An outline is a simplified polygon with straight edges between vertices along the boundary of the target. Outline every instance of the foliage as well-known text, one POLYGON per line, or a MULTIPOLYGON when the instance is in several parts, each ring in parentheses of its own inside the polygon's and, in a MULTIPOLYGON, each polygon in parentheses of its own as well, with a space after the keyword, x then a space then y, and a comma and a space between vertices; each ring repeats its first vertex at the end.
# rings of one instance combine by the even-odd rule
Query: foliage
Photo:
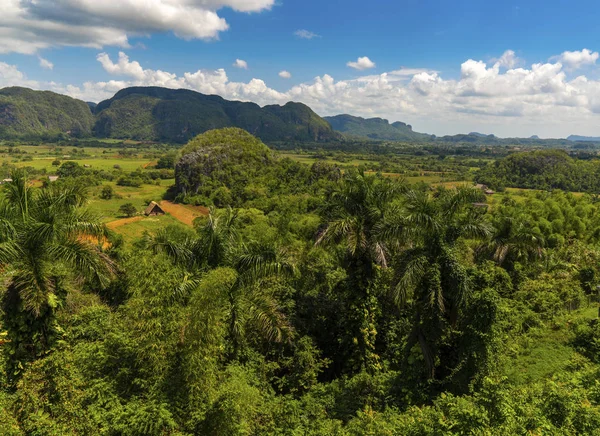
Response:
MULTIPOLYGON (((600 213, 596 196, 561 192, 513 191, 487 196, 469 186, 447 187, 416 184, 352 167, 466 172, 508 152, 504 149, 482 150, 433 146, 397 148, 398 156, 372 144, 364 154, 323 151, 284 158, 240 129, 209 132, 189 142, 177 167, 178 200, 212 206, 208 211, 188 205, 169 205, 202 214, 189 226, 177 225, 172 217, 139 218, 139 233, 125 226, 126 240, 106 230, 86 205, 114 214, 121 203, 117 194, 139 209, 147 199, 160 197, 167 187, 147 184, 173 175, 173 169, 138 168, 139 160, 96 160, 93 169, 66 162, 61 179, 36 188, 11 166, 2 167, 14 180, 1 186, 0 200, 0 433, 10 435, 40 434, 61 435, 313 435, 600 434, 600 335, 596 297, 600 260, 600 213), (116 185, 118 178, 142 180, 142 187, 116 185)), ((174 150, 145 144, 117 149, 125 156, 137 155, 145 163, 171 159, 174 150)), ((49 157, 63 156, 64 150, 54 150, 49 157)), ((158 89, 150 98, 165 99, 158 89)))
POLYGON ((566 152, 557 150, 538 151, 526 152, 512 154, 501 160, 496 161, 480 171, 476 177, 477 181, 488 185, 495 189, 506 187, 511 187, 550 190, 557 189, 568 191, 599 193, 598 175, 600 168, 597 162, 573 159, 566 152))
POLYGON ((136 215, 137 214, 137 210, 135 206, 131 203, 125 203, 119 207, 119 211, 124 215, 127 217, 131 217, 136 215))

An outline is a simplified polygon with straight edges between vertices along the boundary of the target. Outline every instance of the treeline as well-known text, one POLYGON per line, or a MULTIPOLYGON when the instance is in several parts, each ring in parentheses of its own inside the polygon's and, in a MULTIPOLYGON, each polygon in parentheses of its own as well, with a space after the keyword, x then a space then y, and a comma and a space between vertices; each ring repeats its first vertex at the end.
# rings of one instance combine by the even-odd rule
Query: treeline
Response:
POLYGON ((596 159, 591 160, 591 155, 585 154, 579 157, 588 158, 584 160, 571 157, 564 151, 556 150, 514 153, 503 159, 495 161, 477 173, 476 180, 497 190, 501 190, 506 187, 547 190, 558 189, 566 191, 579 192, 600 193, 600 162, 596 159))
POLYGON ((398 181, 318 163, 310 169, 279 158, 258 141, 235 129, 206 134, 189 143, 176 167, 179 200, 198 201, 221 189, 230 192, 208 216, 198 219, 193 229, 174 225, 146 235, 127 247, 85 208, 86 192, 80 183, 62 183, 34 189, 20 171, 3 187, 0 220, 1 309, 0 330, 0 433, 10 435, 36 434, 173 435, 252 435, 599 434, 600 424, 598 329, 585 310, 598 284, 600 210, 592 197, 558 193, 529 193, 527 198, 507 195, 490 210, 481 191, 469 187, 449 189, 407 185, 398 181), (534 373, 520 373, 521 355, 537 342, 557 340, 557 353, 538 354, 534 373))

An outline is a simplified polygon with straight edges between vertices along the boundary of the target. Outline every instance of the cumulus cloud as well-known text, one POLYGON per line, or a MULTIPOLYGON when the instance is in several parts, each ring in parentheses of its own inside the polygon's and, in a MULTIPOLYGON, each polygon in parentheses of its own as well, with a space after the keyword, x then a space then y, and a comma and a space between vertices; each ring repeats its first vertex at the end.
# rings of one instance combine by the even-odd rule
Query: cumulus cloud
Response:
POLYGON ((40 67, 44 69, 51 70, 53 70, 54 66, 54 64, 48 60, 40 56, 38 56, 39 62, 40 67))
POLYGON ((247 70, 248 69, 248 65, 246 61, 245 60, 237 59, 236 60, 233 64, 234 67, 247 70))
POLYGON ((588 49, 584 49, 580 51, 564 51, 561 55, 554 58, 552 58, 559 61, 568 68, 574 70, 578 69, 584 66, 591 65, 595 64, 599 57, 599 52, 593 52, 588 49))
POLYGON ((191 72, 179 74, 145 68, 122 52, 115 60, 101 52, 97 60, 114 79, 104 82, 87 82, 80 86, 40 83, 30 80, 14 66, 0 63, 0 86, 17 85, 62 92, 87 101, 97 101, 112 97, 117 90, 130 86, 159 86, 191 89, 207 94, 216 94, 231 100, 252 101, 262 105, 275 103, 282 104, 290 100, 306 103, 322 116, 349 113, 366 117, 380 117, 407 122, 415 126, 415 130, 438 134, 450 134, 477 130, 490 132, 502 136, 520 136, 563 137, 573 133, 597 136, 600 132, 600 81, 581 75, 574 78, 559 60, 508 69, 497 60, 492 63, 470 59, 461 64, 459 77, 446 79, 440 72, 426 69, 404 68, 380 74, 365 75, 349 80, 337 80, 327 73, 308 82, 295 85, 283 92, 271 88, 261 79, 255 78, 247 82, 232 82, 224 69, 191 72))
POLYGON ((303 39, 307 39, 320 38, 321 36, 313 32, 309 31, 305 29, 299 29, 301 30, 297 30, 294 34, 298 37, 303 39))
POLYGON ((25 74, 18 70, 17 66, 11 65, 0 61, 0 88, 10 86, 19 86, 35 88, 39 88, 40 84, 36 81, 28 80, 25 74))
POLYGON ((274 5, 275 0, 104 0, 98 1, 84 0, 2 0, 2 14, 0 14, 0 54, 13 52, 32 54, 41 49, 52 46, 80 46, 98 48, 109 46, 129 47, 129 36, 147 36, 154 33, 172 32, 178 37, 186 40, 197 39, 214 39, 229 28, 227 21, 217 14, 220 9, 227 7, 239 12, 257 12, 269 9, 274 5))
POLYGON ((362 71, 363 70, 374 68, 376 66, 374 62, 372 62, 369 58, 365 56, 366 57, 360 57, 354 62, 351 61, 347 63, 347 66, 354 69, 362 71))
POLYGON ((279 77, 286 79, 290 79, 292 77, 291 73, 285 70, 281 71, 278 73, 279 77))

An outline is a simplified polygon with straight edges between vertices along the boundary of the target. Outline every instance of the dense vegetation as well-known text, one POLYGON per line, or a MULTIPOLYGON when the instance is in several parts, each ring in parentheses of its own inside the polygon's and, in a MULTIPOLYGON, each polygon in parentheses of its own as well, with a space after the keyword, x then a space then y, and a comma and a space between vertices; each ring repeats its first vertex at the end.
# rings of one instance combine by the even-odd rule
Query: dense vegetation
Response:
POLYGON ((576 192, 600 193, 600 163, 596 160, 573 159, 565 151, 557 150, 547 150, 545 151, 523 152, 510 155, 501 160, 497 160, 480 171, 477 175, 477 180, 481 183, 487 184, 494 189, 501 189, 508 187, 549 190, 554 189, 576 192))
MULTIPOLYGON (((105 227, 88 207, 85 179, 99 179, 102 172, 63 161, 60 181, 32 188, 24 171, 12 171, 13 182, 2 185, 0 222, 0 434, 97 435, 315 435, 600 434, 600 351, 595 297, 600 256, 600 207, 594 196, 540 191, 498 194, 488 201, 480 190, 465 186, 453 188, 410 183, 321 160, 308 165, 280 156, 240 129, 225 129, 198 136, 183 149, 176 165, 176 184, 171 193, 181 201, 215 206, 191 228, 172 225, 147 233, 128 245, 105 227)), ((164 152, 163 169, 136 171, 169 171, 175 156, 164 152)))
POLYGON ((62 95, 47 91, 35 91, 25 88, 14 87, 0 89, 0 138, 15 137, 47 137, 63 135, 82 136, 90 136, 94 122, 94 118, 87 104, 81 101, 62 95))

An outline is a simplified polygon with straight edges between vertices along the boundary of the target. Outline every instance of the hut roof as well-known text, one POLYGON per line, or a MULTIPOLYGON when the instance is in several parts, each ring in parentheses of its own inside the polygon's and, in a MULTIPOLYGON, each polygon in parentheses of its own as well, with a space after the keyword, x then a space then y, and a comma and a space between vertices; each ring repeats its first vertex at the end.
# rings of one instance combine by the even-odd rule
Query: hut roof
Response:
POLYGON ((145 215, 149 215, 154 212, 154 213, 158 213, 165 214, 164 210, 161 208, 159 204, 154 201, 151 201, 147 207, 144 212, 145 215))

